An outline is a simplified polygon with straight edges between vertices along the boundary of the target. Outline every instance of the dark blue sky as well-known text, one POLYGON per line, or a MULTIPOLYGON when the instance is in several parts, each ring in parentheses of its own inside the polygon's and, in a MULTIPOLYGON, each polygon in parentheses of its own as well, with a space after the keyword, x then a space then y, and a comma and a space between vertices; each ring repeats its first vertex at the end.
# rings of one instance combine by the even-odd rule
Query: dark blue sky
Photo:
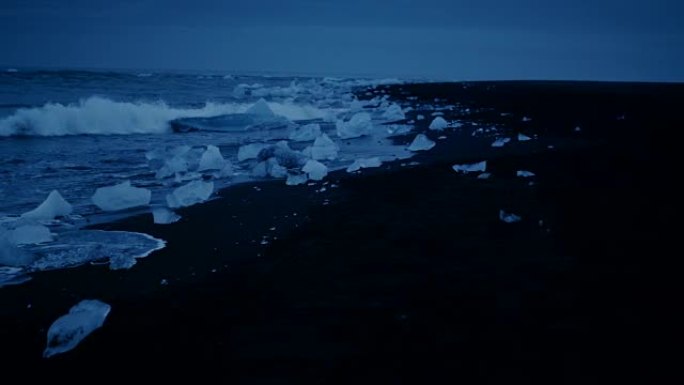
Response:
POLYGON ((351 0, 345 1, 311 0, 194 1, 162 0, 1 0, 0 5, 0 66, 200 70, 346 75, 400 76, 457 79, 576 79, 684 81, 684 0, 516 0, 351 0))

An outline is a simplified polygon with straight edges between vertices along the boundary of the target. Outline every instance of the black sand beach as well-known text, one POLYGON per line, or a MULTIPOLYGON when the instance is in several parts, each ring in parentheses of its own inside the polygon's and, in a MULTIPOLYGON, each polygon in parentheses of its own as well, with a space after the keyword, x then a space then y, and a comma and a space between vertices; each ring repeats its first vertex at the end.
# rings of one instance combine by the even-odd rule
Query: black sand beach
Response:
MULTIPOLYGON (((147 378, 162 381, 184 378, 254 384, 349 383, 507 383, 584 384, 639 380, 657 383, 667 363, 660 354, 666 332, 650 325, 666 315, 675 282, 663 261, 675 257, 668 247, 675 240, 677 195, 675 164, 679 152, 674 133, 683 127, 684 85, 611 83, 500 82, 402 85, 378 88, 402 104, 458 105, 470 108, 469 115, 444 116, 467 123, 463 129, 427 133, 438 146, 413 158, 419 165, 392 163, 354 175, 338 171, 314 186, 287 187, 282 181, 235 186, 219 192, 219 199, 180 211, 182 221, 168 226, 152 225, 151 216, 135 217, 101 228, 143 232, 168 241, 167 247, 142 260, 129 271, 110 271, 103 265, 37 274, 27 284, 0 288, 0 360, 5 378, 93 382, 147 378), (104 326, 89 336, 74 351, 43 360, 47 327, 79 300, 97 298, 113 306, 104 326), (514 139, 502 148, 491 148, 492 137, 471 137, 472 128, 495 125, 514 139), (488 160, 489 180, 454 173, 452 164, 488 160), (509 224, 498 220, 500 209, 520 215, 522 222, 509 224), (534 179, 515 177, 516 170, 532 170, 534 179), (539 138, 524 142, 514 140, 518 133, 539 138)), ((406 119, 426 115, 416 126, 426 130, 432 111, 413 110, 406 119)))

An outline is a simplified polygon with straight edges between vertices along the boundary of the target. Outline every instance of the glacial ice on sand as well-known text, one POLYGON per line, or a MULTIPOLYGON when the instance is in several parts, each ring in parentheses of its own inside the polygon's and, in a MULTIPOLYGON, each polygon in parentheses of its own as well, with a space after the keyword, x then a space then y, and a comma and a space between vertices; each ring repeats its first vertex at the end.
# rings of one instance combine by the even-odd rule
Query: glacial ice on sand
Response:
POLYGON ((271 145, 266 147, 259 152, 257 159, 264 162, 270 158, 275 158, 281 166, 289 169, 301 167, 305 162, 306 158, 302 153, 290 149, 286 141, 280 141, 275 145, 271 145))
POLYGON ((101 209, 105 211, 116 211, 135 207, 148 205, 151 198, 151 191, 144 188, 132 187, 130 181, 126 181, 113 186, 98 188, 92 198, 93 203, 101 209))
POLYGON ((323 179, 327 175, 328 171, 327 167, 321 163, 315 160, 308 160, 302 169, 302 171, 308 174, 308 178, 312 180, 318 181, 323 179))
POLYGON ((434 118, 429 127, 430 130, 436 130, 440 131, 445 129, 448 127, 448 123, 445 119, 440 116, 438 116, 434 118))
POLYGON ((308 180, 307 174, 303 173, 301 174, 289 174, 286 181, 286 185, 291 186, 300 185, 306 183, 308 180))
POLYGON ((311 123, 297 128, 297 129, 289 134, 289 139, 293 141, 298 142, 312 141, 321 135, 321 129, 319 124, 315 123, 311 123))
POLYGON ((378 157, 373 157, 371 158, 365 158, 357 159, 345 170, 350 173, 357 171, 364 168, 371 168, 380 167, 382 163, 378 157))
POLYGON ((16 228, 14 230, 8 231, 7 240, 15 245, 20 245, 37 244, 51 242, 53 239, 53 235, 46 226, 40 225, 29 224, 27 225, 23 225, 16 228))
POLYGON ((534 173, 529 171, 523 170, 519 170, 516 172, 516 176, 526 178, 530 177, 534 177, 535 175, 534 173))
POLYGON ((338 156, 339 146, 333 141, 325 133, 316 138, 311 149, 311 157, 315 160, 334 160, 338 156))
POLYGON ((226 161, 223 157, 218 147, 212 145, 208 145, 201 158, 199 164, 197 171, 216 170, 222 170, 226 163, 226 161))
POLYGON ((532 140, 532 138, 528 136, 521 133, 518 133, 517 140, 521 142, 526 141, 532 140))
POLYGON ((485 180, 490 178, 491 177, 491 173, 483 172, 477 176, 477 179, 485 180))
POLYGON ((345 139, 355 138, 370 134, 373 126, 372 124, 371 117, 368 113, 361 112, 354 115, 349 121, 337 120, 336 127, 338 137, 345 139))
POLYGON ((511 213, 506 213, 504 210, 500 210, 499 215, 499 219, 504 222, 507 223, 513 223, 521 221, 521 217, 515 214, 511 213))
POLYGON ((199 180, 195 180, 185 185, 178 187, 171 193, 167 194, 166 198, 168 206, 171 208, 185 207, 206 201, 210 197, 214 190, 214 182, 204 182, 199 180))
POLYGON ((47 334, 47 346, 42 355, 46 358, 72 350, 86 337, 94 331, 102 326, 111 309, 111 306, 98 300, 83 300, 69 310, 68 314, 62 316, 52 323, 47 334))
POLYGON ((499 148, 502 147, 509 142, 510 142, 510 138, 497 138, 491 145, 491 147, 499 148))
POLYGON ((272 157, 265 161, 266 169, 266 173, 270 176, 274 178, 285 178, 288 174, 287 168, 286 168, 279 164, 277 157, 272 157))
POLYGON ((66 216, 72 213, 72 207, 61 195, 57 190, 53 190, 48 196, 47 199, 36 208, 21 215, 21 218, 33 220, 52 220, 57 217, 66 216))
MULTIPOLYGON (((9 232, 0 232, 0 266, 5 266, 16 267, 29 265, 34 261, 35 257, 34 255, 16 246, 14 242, 8 239, 10 235, 9 232)), ((3 284, 2 276, 0 276, 0 288, 3 284)))
POLYGON ((267 117, 276 116, 272 110, 269 106, 267 102, 261 97, 256 103, 246 110, 246 113, 263 117, 267 117))
POLYGON ((252 143, 245 145, 241 146, 238 150, 237 159, 241 162, 250 159, 256 159, 261 151, 270 145, 263 143, 252 143))
POLYGON ((413 152, 420 151, 424 151, 432 149, 436 143, 428 138, 423 134, 418 134, 408 148, 408 150, 413 152))
POLYGON ((467 173, 472 172, 485 172, 487 165, 487 161, 483 161, 479 162, 466 164, 457 164, 452 166, 452 169, 457 172, 467 173))
POLYGON ((181 219, 181 216, 170 210, 166 208, 162 207, 157 207, 159 208, 154 208, 152 212, 153 216, 153 220, 155 224, 169 224, 174 223, 181 219))
POLYGON ((381 114, 382 118, 390 122, 399 121, 405 119, 405 115, 401 107, 397 104, 392 104, 381 114))

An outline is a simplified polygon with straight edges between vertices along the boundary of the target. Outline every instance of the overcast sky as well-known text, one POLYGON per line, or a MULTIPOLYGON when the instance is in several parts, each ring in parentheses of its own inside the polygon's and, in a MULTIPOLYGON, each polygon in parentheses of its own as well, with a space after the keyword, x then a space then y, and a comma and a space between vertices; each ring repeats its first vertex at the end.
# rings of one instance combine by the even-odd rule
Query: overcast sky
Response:
POLYGON ((450 79, 562 79, 684 81, 684 0, 449 0, 252 0, 248 1, 216 0, 0 0, 0 67, 99 68, 110 69, 183 70, 292 74, 393 76, 450 79))

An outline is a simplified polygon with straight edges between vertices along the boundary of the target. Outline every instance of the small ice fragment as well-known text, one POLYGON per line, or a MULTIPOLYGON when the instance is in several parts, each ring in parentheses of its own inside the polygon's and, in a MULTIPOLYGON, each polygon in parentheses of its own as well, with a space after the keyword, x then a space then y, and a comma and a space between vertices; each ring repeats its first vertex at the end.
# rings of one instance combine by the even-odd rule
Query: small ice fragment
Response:
POLYGON ((72 207, 61 195, 57 190, 53 190, 48 196, 47 199, 36 208, 21 215, 21 218, 36 220, 52 220, 56 217, 69 215, 72 211, 72 207))
POLYGON ((530 122, 532 119, 526 116, 525 115, 522 119, 522 122, 530 122))
POLYGON ((256 159, 261 151, 270 146, 263 143, 251 143, 253 144, 242 145, 238 150, 237 159, 241 162, 245 160, 252 159, 256 159))
POLYGON ((388 107, 382 115, 382 119, 383 118, 390 122, 403 120, 405 119, 405 115, 401 108, 398 104, 393 104, 388 107))
POLYGON ((435 146, 435 142, 428 138, 423 134, 418 134, 408 148, 408 150, 413 152, 430 150, 435 146))
POLYGON ((9 232, 8 240, 15 245, 24 245, 45 243, 53 241, 53 235, 47 227, 42 225, 23 225, 9 232))
POLYGON ((499 215, 499 219, 504 222, 507 223, 513 223, 521 221, 521 217, 512 213, 507 213, 503 211, 505 210, 500 210, 499 215))
POLYGON ((506 143, 510 142, 510 138, 497 138, 491 145, 491 147, 495 147, 499 148, 504 146, 506 143))
POLYGON ((520 177, 526 178, 530 177, 534 177, 535 175, 534 173, 529 171, 523 170, 518 170, 516 173, 517 176, 520 177))
POLYGON ((517 140, 521 142, 526 141, 528 141, 532 139, 532 138, 521 133, 518 133, 517 140))
POLYGON ((47 338, 47 346, 43 354, 46 358, 69 351, 76 347, 81 341, 95 330, 102 326, 111 309, 111 306, 103 302, 96 300, 83 300, 69 310, 69 313, 59 318, 53 322, 48 331, 47 338))
POLYGON ((548 144, 547 149, 553 149, 556 147, 553 145, 549 145, 548 144))
POLYGON ((576 132, 580 132, 581 131, 581 127, 578 126, 574 128, 575 133, 576 132))
POLYGON ((429 127, 430 130, 436 130, 440 131, 443 130, 448 127, 448 124, 446 120, 440 116, 437 116, 431 123, 429 127))
POLYGON ((98 188, 92 198, 92 202, 102 210, 107 211, 116 211, 135 207, 148 205, 151 198, 151 191, 144 188, 132 187, 130 181, 126 181, 113 186, 98 188))
POLYGON ((338 120, 336 123, 336 129, 338 137, 345 139, 354 138, 366 135, 369 135, 373 127, 370 114, 362 112, 361 113, 357 113, 348 121, 338 120))
POLYGON ((216 170, 221 170, 225 167, 226 162, 221 153, 218 147, 212 145, 208 145, 201 158, 199 164, 197 171, 216 170))
POLYGON ((153 217, 154 224, 169 224, 174 223, 181 219, 181 216, 170 210, 166 208, 160 207, 152 210, 153 217))
POLYGON ((452 166, 452 169, 457 172, 467 173, 472 172, 485 172, 487 165, 487 161, 480 161, 480 162, 464 164, 457 164, 452 166))
POLYGON ((328 171, 327 167, 321 163, 315 160, 308 160, 302 169, 302 171, 308 174, 308 178, 312 180, 321 180, 327 175, 328 171))
POLYGON ((416 120, 421 121, 425 119, 425 116, 420 114, 416 116, 416 120))
POLYGON ((490 178, 491 177, 491 173, 484 172, 484 173, 479 174, 477 177, 477 179, 480 179, 485 180, 490 178))
POLYGON ((168 285, 168 281, 167 279, 163 279, 160 281, 160 285, 164 286, 168 285))
POLYGON ((214 189, 214 182, 205 182, 197 180, 177 188, 171 193, 167 194, 166 198, 168 206, 171 208, 176 208, 189 206, 206 201, 211 195, 214 189))
POLYGON ((446 138, 448 137, 443 135, 441 136, 440 136, 436 139, 443 140, 448 139, 446 138))
POLYGON ((286 185, 290 186, 299 185, 306 183, 308 180, 307 174, 289 174, 287 179, 286 181, 286 185))
POLYGON ((299 127, 289 135, 289 139, 297 142, 310 141, 314 140, 321 135, 321 130, 320 125, 316 123, 312 123, 299 127))
POLYGON ((312 159, 317 160, 334 160, 338 156, 339 146, 329 138, 327 134, 323 134, 316 138, 313 145, 311 149, 311 155, 312 159))
POLYGON ((246 110, 246 113, 249 114, 265 117, 270 117, 275 116, 274 112, 271 109, 266 101, 261 97, 256 103, 246 110))
POLYGON ((382 163, 378 157, 373 157, 371 158, 363 158, 355 160, 346 170, 348 172, 354 172, 364 168, 371 168, 380 167, 382 163))

